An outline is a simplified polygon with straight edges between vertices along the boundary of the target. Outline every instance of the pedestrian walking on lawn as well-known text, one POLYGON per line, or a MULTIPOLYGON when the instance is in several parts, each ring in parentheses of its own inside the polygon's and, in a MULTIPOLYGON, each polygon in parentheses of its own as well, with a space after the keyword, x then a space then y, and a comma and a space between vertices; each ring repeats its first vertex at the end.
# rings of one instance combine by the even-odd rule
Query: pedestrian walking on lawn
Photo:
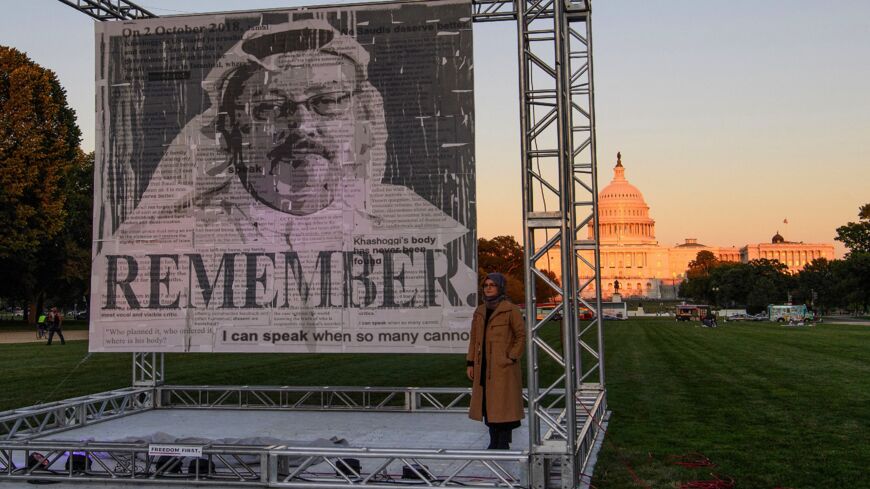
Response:
POLYGON ((59 337, 62 345, 65 345, 65 339, 62 333, 62 317, 57 308, 53 307, 50 312, 48 317, 49 331, 47 345, 51 345, 53 337, 56 333, 59 337))

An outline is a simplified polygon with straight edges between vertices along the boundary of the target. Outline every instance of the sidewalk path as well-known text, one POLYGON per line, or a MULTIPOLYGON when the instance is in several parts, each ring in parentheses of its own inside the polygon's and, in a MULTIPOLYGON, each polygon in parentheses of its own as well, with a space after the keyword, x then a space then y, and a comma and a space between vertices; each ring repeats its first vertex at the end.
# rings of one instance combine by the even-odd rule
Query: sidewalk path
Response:
POLYGON ((823 324, 827 323, 827 324, 850 325, 855 325, 870 326, 870 321, 860 320, 836 319, 829 319, 825 318, 823 321, 823 324))
MULTIPOLYGON (((37 339, 35 332, 21 331, 17 331, 15 332, 0 332, 0 344, 27 343, 45 343, 47 339, 37 339)), ((78 340, 86 340, 88 337, 88 330, 70 330, 63 332, 64 336, 67 341, 78 340)), ((53 342, 53 346, 55 343, 60 344, 59 338, 55 335, 53 342)))

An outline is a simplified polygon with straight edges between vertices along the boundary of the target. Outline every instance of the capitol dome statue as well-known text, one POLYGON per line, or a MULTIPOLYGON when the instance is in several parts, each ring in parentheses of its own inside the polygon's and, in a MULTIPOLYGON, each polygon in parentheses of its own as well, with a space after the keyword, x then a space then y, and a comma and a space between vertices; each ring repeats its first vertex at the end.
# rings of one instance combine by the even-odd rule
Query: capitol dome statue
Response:
MULTIPOLYGON (((625 178, 625 169, 621 161, 621 153, 618 153, 613 179, 604 189, 599 192, 599 230, 601 243, 616 244, 656 244, 655 233, 655 221, 649 217, 649 207, 646 203, 641 192, 625 178)), ((589 226, 589 239, 593 238, 592 234, 593 228, 589 226)))

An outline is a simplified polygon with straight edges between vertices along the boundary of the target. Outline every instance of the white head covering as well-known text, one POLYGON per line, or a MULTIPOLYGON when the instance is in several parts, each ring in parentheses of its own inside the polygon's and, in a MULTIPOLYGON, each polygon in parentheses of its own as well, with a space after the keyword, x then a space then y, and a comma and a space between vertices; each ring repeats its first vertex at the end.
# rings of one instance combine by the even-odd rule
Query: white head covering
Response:
POLYGON ((226 122, 234 116, 227 112, 224 99, 234 77, 250 73, 252 68, 270 71, 279 71, 287 68, 281 65, 282 58, 289 53, 303 51, 318 51, 346 58, 354 63, 359 80, 358 97, 364 109, 362 116, 357 119, 357 127, 354 139, 359 157, 353 168, 345 168, 355 178, 378 184, 384 176, 386 156, 385 147, 387 136, 382 96, 368 81, 368 64, 371 56, 354 38, 338 31, 323 19, 306 19, 276 24, 261 24, 244 33, 242 39, 224 53, 203 81, 202 86, 210 102, 210 107, 201 114, 199 123, 203 135, 228 152, 226 162, 200 161, 196 169, 207 180, 211 180, 215 186, 222 186, 227 178, 239 178, 224 172, 232 163, 234 155, 226 138, 226 122), (223 179, 213 179, 219 174, 226 175, 223 179))
POLYGON ((244 66, 256 65, 268 71, 276 71, 283 69, 277 64, 281 54, 297 51, 315 50, 348 58, 354 63, 361 80, 368 80, 367 68, 370 58, 368 52, 354 39, 337 31, 327 21, 316 19, 303 20, 276 24, 264 24, 246 32, 240 41, 222 55, 215 67, 211 70, 202 83, 211 103, 211 108, 203 114, 203 124, 212 126, 219 115, 227 82, 244 66))

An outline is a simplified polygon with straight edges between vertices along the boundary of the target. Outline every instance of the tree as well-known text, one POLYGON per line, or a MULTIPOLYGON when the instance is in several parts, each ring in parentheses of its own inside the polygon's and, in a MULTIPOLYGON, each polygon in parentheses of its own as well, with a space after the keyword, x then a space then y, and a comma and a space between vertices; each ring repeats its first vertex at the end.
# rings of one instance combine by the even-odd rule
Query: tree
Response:
POLYGON ((849 222, 845 225, 838 227, 836 240, 843 242, 845 246, 849 249, 849 254, 854 253, 870 253, 870 203, 859 207, 859 222, 849 222))
POLYGON ((80 152, 61 184, 66 196, 64 211, 65 218, 59 232, 40 241, 39 245, 27 253, 20 253, 13 257, 0 258, 0 266, 14 278, 0 283, 0 296, 27 303, 31 312, 28 318, 32 323, 35 312, 44 310, 44 304, 49 300, 51 305, 64 306, 80 303, 82 298, 87 295, 90 280, 91 252, 93 165, 93 153, 86 155, 80 152))
POLYGON ((67 197, 65 205, 66 217, 62 231, 56 235, 52 248, 59 261, 59 268, 48 274, 51 278, 48 282, 50 290, 54 291, 54 298, 58 304, 68 305, 76 303, 88 293, 90 282, 92 230, 94 153, 86 154, 80 152, 64 182, 64 187, 67 197))
POLYGON ((697 252, 696 259, 690 262, 688 266, 687 275, 688 277, 697 276, 709 276, 710 271, 714 268, 719 265, 719 261, 713 253, 707 250, 697 252))
MULTIPOLYGON (((488 240, 482 237, 478 241, 478 268, 479 284, 483 281, 487 273, 496 272, 502 273, 508 280, 506 294, 515 304, 525 304, 524 271, 524 248, 511 236, 498 236, 488 240)), ((541 279, 536 277, 535 290, 537 302, 548 302, 553 300, 558 294, 541 279)), ((560 285, 555 273, 549 270, 543 270, 542 273, 555 283, 560 285)))
POLYGON ((817 258, 803 268, 797 275, 797 293, 795 298, 797 302, 803 302, 811 305, 813 309, 822 312, 838 305, 841 296, 837 292, 837 283, 834 278, 833 262, 827 260, 823 258, 817 258))
MULTIPOLYGON (((552 302, 559 296, 558 292, 548 285, 544 280, 539 277, 536 277, 536 285, 535 289, 536 299, 537 302, 552 302)), ((552 282, 558 286, 561 286, 561 282, 553 271, 544 269, 546 270, 541 270, 544 275, 552 282)))
POLYGON ((709 302, 709 298, 711 293, 711 281, 709 276, 697 276, 695 277, 688 277, 680 283, 678 291, 678 296, 685 298, 689 298, 696 302, 709 302))
POLYGON ((742 263, 723 263, 713 270, 711 280, 715 282, 717 290, 717 303, 730 307, 740 305, 745 307, 745 302, 746 294, 745 290, 751 273, 751 268, 742 263))
POLYGON ((38 270, 46 256, 42 251, 45 245, 54 241, 62 234, 66 224, 66 178, 73 165, 82 156, 78 147, 81 135, 75 123, 75 114, 67 105, 65 90, 61 86, 53 72, 39 66, 22 53, 12 48, 0 46, 0 226, 4 230, 0 237, 0 261, 7 279, 2 285, 10 297, 28 301, 30 321, 35 321, 36 299, 45 289, 38 270))
POLYGON ((711 279, 711 271, 720 265, 720 263, 714 254, 707 250, 697 252, 696 259, 690 262, 686 274, 686 279, 680 284, 679 291, 680 297, 687 297, 702 302, 716 303, 716 294, 713 290, 713 283, 711 279))
POLYGON ((744 302, 749 310, 758 311, 764 310, 768 304, 781 303, 786 302, 793 278, 787 272, 788 266, 776 260, 762 259, 750 260, 747 265, 749 269, 748 280, 746 284, 744 302))
POLYGON ((478 283, 482 283, 487 273, 500 272, 508 278, 506 294, 513 303, 520 304, 524 303, 523 266, 524 260, 523 247, 511 236, 497 236, 489 240, 481 237, 478 241, 478 283))
POLYGON ((499 272, 506 275, 522 275, 524 254, 523 256, 523 247, 511 236, 497 236, 489 240, 481 237, 478 241, 478 268, 481 273, 499 272))
POLYGON ((860 314, 865 313, 870 305, 870 253, 858 253, 852 252, 843 260, 835 260, 833 273, 834 279, 838 285, 838 292, 841 298, 840 305, 860 314))
POLYGON ((685 290, 691 292, 696 290, 695 295, 685 295, 694 299, 705 300, 727 306, 743 305, 751 312, 763 311, 768 304, 785 302, 794 280, 787 272, 787 266, 775 260, 759 259, 744 263, 726 263, 720 262, 711 268, 707 277, 699 277, 687 280, 690 288, 694 281, 696 289, 685 289, 681 286, 681 293, 685 290))

